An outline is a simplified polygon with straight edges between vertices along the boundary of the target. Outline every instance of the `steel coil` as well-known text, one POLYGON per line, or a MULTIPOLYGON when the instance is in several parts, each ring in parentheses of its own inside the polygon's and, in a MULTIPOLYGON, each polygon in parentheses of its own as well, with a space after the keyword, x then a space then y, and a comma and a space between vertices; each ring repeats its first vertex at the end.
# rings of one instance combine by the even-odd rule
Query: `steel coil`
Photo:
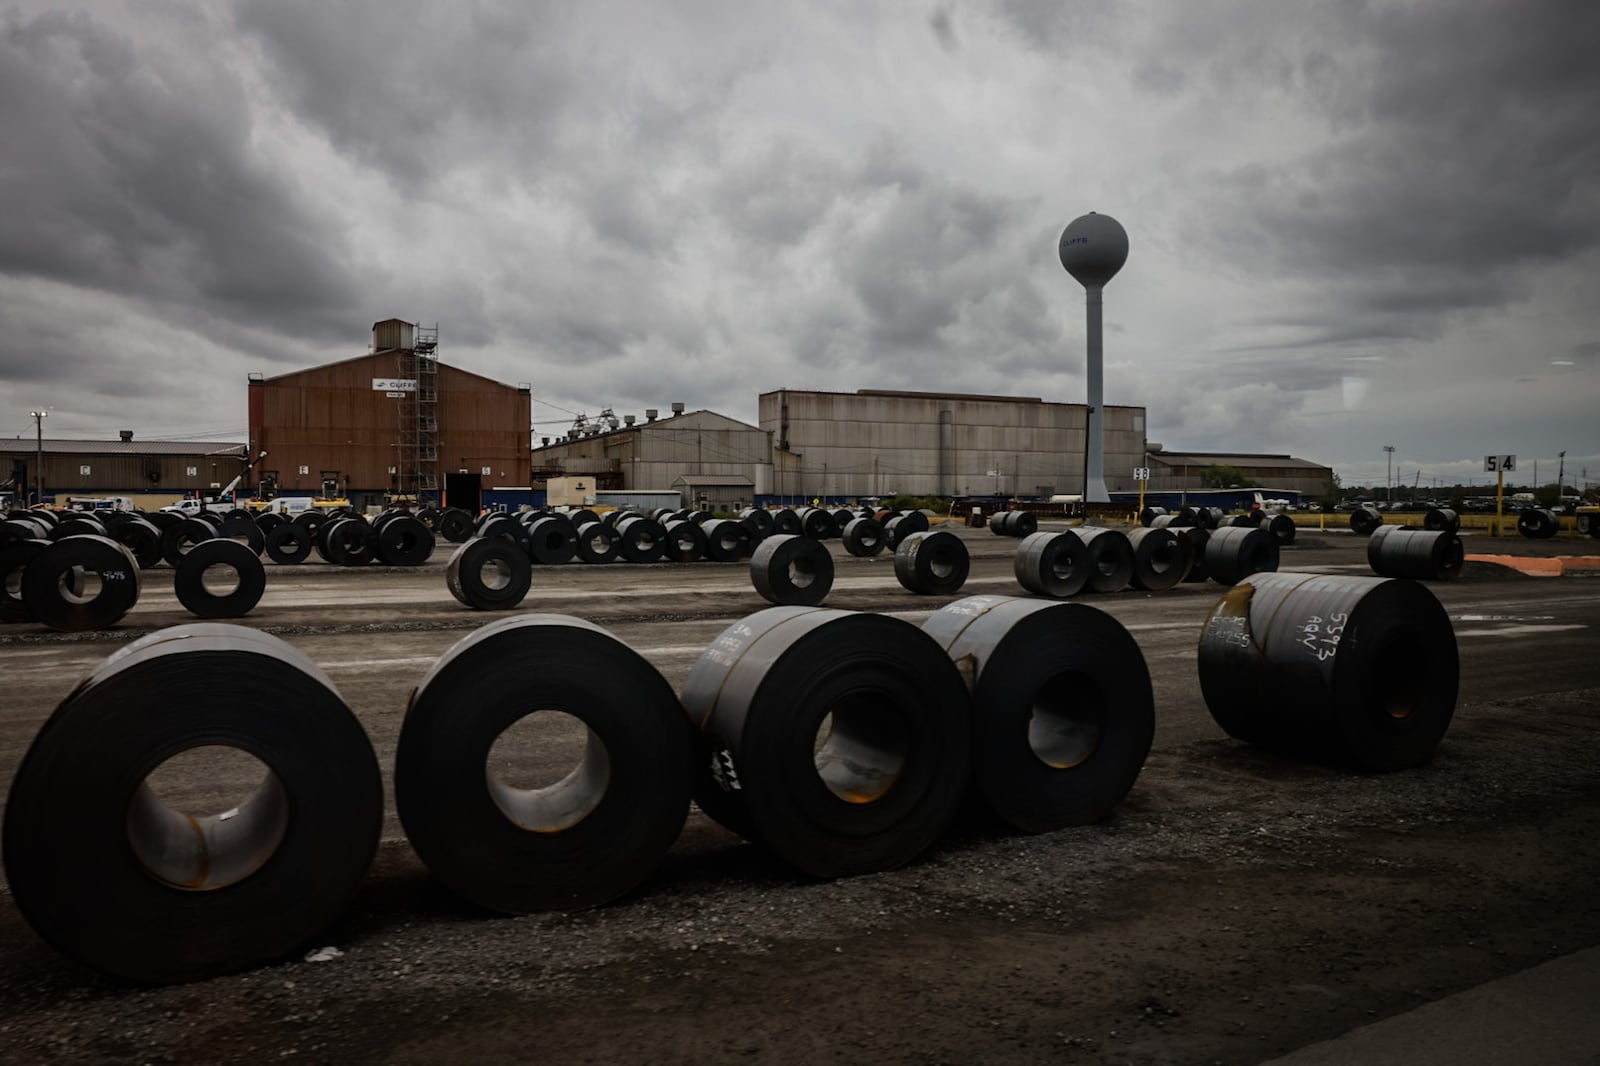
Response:
POLYGON ((1517 529, 1522 536, 1532 539, 1546 539, 1554 537, 1559 530, 1559 520, 1553 511, 1542 508, 1524 508, 1517 517, 1517 529))
POLYGON ((973 763, 975 783, 990 807, 1009 825, 1031 834, 1092 823, 1105 818, 1133 787, 1152 744, 1155 714, 1151 678, 1139 646, 1120 622, 1104 612, 1080 603, 1048 603, 1008 597, 978 596, 955 601, 932 615, 922 627, 961 669, 972 693, 974 724, 973 763))
POLYGON ((1029 592, 1058 599, 1068 598, 1082 592, 1091 576, 1087 549, 1076 533, 1070 530, 1059 532, 1041 531, 1024 538, 1013 557, 1013 569, 1018 583, 1029 592))
POLYGON ((242 543, 221 537, 197 545, 180 559, 174 575, 174 591, 181 605, 192 614, 204 619, 224 619, 244 617, 259 603, 266 586, 265 568, 258 556, 242 543))
POLYGON ((856 517, 844 526, 842 537, 845 548, 850 555, 858 557, 871 557, 880 554, 888 544, 882 528, 874 519, 865 517, 856 517))
POLYGON ((1225 515, 1221 508, 1212 506, 1201 506, 1194 509, 1194 525, 1209 531, 1221 528, 1225 515))
MULTIPOLYGON (((414 690, 406 711, 395 756, 394 791, 398 815, 412 846, 433 875, 455 893, 485 908, 512 914, 598 905, 634 889, 655 869, 685 823, 690 795, 693 736, 675 694, 655 668, 625 644, 588 621, 557 615, 535 614, 509 618, 487 625, 458 642, 437 661, 414 690), (573 770, 544 787, 528 787, 506 774, 503 759, 493 758, 496 740, 527 717, 550 719, 567 715, 582 729, 581 754, 572 751, 573 770)), ((538 753, 542 760, 564 755, 579 737, 556 735, 538 753)))
POLYGON ((656 520, 640 516, 621 519, 616 525, 620 557, 628 563, 645 564, 661 561, 667 549, 665 529, 656 520))
POLYGON ((691 563, 698 562, 706 556, 708 545, 707 535, 699 524, 689 519, 668 521, 665 527, 665 547, 664 556, 667 561, 678 563, 691 563))
POLYGON ((376 532, 363 520, 352 517, 332 519, 319 533, 319 543, 326 546, 325 556, 330 562, 344 566, 361 566, 370 564, 376 556, 376 532))
POLYGON ((1283 573, 1252 575, 1228 591, 1211 611, 1199 642, 1199 674, 1202 692, 1213 717, 1229 735, 1244 741, 1376 772, 1417 766, 1431 755, 1448 727, 1457 699, 1459 664, 1456 642, 1447 613, 1426 587, 1410 580, 1283 573))
POLYGON ((562 565, 572 560, 577 554, 577 529, 565 516, 547 515, 534 519, 526 528, 527 550, 532 562, 543 565, 562 565))
POLYGON ((751 553, 749 528, 742 521, 714 518, 705 522, 701 527, 706 537, 706 557, 715 562, 737 562, 751 553))
POLYGON ((416 567, 425 564, 433 553, 436 544, 434 533, 416 517, 403 513, 395 516, 375 530, 374 553, 384 565, 396 567, 416 567))
POLYGON ((302 950, 343 911, 370 868, 384 816, 382 784, 371 743, 326 676, 302 653, 278 638, 244 627, 208 623, 174 627, 140 639, 106 659, 59 705, 34 740, 12 780, 4 821, 4 863, 17 908, 43 939, 76 961, 119 978, 151 984, 197 980, 277 960, 302 950), (146 780, 159 766, 182 752, 209 746, 243 750, 265 765, 265 776, 247 800, 221 813, 186 812, 169 807, 146 780))
POLYGON ((131 552, 141 569, 151 569, 163 561, 160 529, 141 516, 128 516, 126 520, 116 523, 108 535, 131 552))
POLYGON ((832 558, 827 548, 817 542, 796 534, 775 534, 761 542, 752 554, 750 562, 751 581, 757 592, 771 603, 782 605, 814 606, 821 603, 831 591, 834 574, 832 558))
POLYGON ((803 531, 798 514, 794 510, 787 508, 782 508, 772 513, 772 534, 795 535, 801 535, 803 531))
POLYGON ((617 557, 620 546, 619 538, 614 529, 602 522, 594 521, 582 525, 576 530, 575 552, 578 559, 584 563, 597 564, 613 562, 617 557))
POLYGON ((233 541, 245 547, 259 557, 265 547, 265 532, 252 518, 235 516, 225 518, 218 529, 218 537, 233 541))
POLYGON ((1168 514, 1166 507, 1146 506, 1140 510, 1137 516, 1139 524, 1143 527, 1147 528, 1151 527, 1155 519, 1168 514))
POLYGON ((1133 529, 1128 535, 1133 551, 1133 566, 1130 582, 1134 588, 1147 591, 1163 591, 1174 587, 1183 581, 1192 561, 1192 550, 1189 540, 1179 532, 1168 528, 1133 529))
POLYGON ((971 703, 957 668, 933 640, 909 623, 884 615, 799 607, 777 607, 758 612, 726 628, 696 661, 682 690, 682 705, 699 734, 701 757, 694 787, 695 799, 709 816, 810 875, 831 878, 891 869, 912 861, 936 841, 956 812, 970 774, 971 703))
POLYGON ((311 529, 296 522, 285 522, 273 528, 266 536, 265 555, 277 565, 296 565, 304 561, 311 553, 314 541, 314 534, 311 529))
POLYGON ((739 519, 749 530, 752 536, 752 540, 758 540, 771 535, 774 531, 774 521, 772 512, 763 508, 749 508, 740 512, 739 519))
POLYGON ((1084 589, 1096 593, 1113 593, 1124 589, 1132 582, 1134 558, 1132 546, 1127 536, 1119 530, 1085 526, 1076 530, 1077 537, 1084 543, 1088 579, 1084 589))
POLYGON ((1280 546, 1293 544, 1297 533, 1297 528, 1293 518, 1286 514, 1280 512, 1271 514, 1263 520, 1263 526, 1277 541, 1280 546))
POLYGON ((531 564, 525 551, 505 537, 474 537, 458 547, 446 565, 446 583, 451 593, 458 601, 475 610, 511 610, 521 603, 531 586, 531 564))
POLYGON ((1219 584, 1234 585, 1252 574, 1276 571, 1279 564, 1279 552, 1277 539, 1260 526, 1252 527, 1225 527, 1212 532, 1205 548, 1206 567, 1211 579, 1219 584))
POLYGON ((1352 531, 1359 536, 1369 536, 1384 523, 1382 516, 1376 509, 1369 506, 1361 506, 1350 512, 1349 524, 1352 531))
POLYGON ((139 565, 127 548, 104 536, 79 535, 57 541, 28 561, 21 577, 20 594, 32 619, 58 631, 73 632, 110 628, 123 618, 137 602, 140 590, 139 565))
POLYGON ((183 554, 190 550, 197 544, 216 537, 216 530, 210 525, 196 519, 183 519, 162 531, 161 538, 161 550, 164 560, 171 566, 175 567, 183 554))
POLYGON ((1181 533, 1190 543, 1190 564, 1184 580, 1185 583, 1197 583, 1209 580, 1210 574, 1205 561, 1205 552, 1211 533, 1208 529, 1198 526, 1182 528, 1181 533))
POLYGON ((17 539, 0 545, 0 622, 23 623, 35 621, 34 614, 23 598, 21 588, 23 576, 29 563, 52 544, 47 540, 41 539, 17 539))
POLYGON ((442 511, 437 520, 437 532, 448 541, 457 544, 465 543, 473 534, 473 520, 471 515, 458 508, 450 507, 442 511))
POLYGON ((1427 531, 1457 533, 1460 526, 1460 518, 1455 510, 1447 508, 1430 508, 1424 515, 1423 529, 1427 531))
POLYGON ((806 507, 796 513, 800 523, 802 535, 819 540, 838 536, 838 528, 831 512, 820 508, 806 507))
POLYGON ((1454 532, 1440 531, 1408 530, 1386 525, 1377 530, 1368 541, 1367 552, 1368 562, 1374 573, 1382 577, 1424 580, 1451 580, 1458 576, 1464 563, 1464 545, 1454 532))
POLYGON ((923 595, 953 595, 965 584, 970 570, 970 556, 965 543, 956 534, 943 530, 918 531, 905 537, 896 547, 894 565, 897 580, 906 590, 923 595))

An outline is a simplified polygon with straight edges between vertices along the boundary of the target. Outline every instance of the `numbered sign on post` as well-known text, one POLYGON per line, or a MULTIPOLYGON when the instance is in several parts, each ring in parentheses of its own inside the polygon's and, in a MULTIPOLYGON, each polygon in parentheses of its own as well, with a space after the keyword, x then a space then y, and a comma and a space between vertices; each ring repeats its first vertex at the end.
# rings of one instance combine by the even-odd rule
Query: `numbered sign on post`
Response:
POLYGON ((1150 468, 1146 467, 1136 467, 1133 472, 1134 481, 1146 481, 1150 480, 1150 468))
POLYGON ((1514 472, 1516 465, 1516 455, 1490 455, 1484 457, 1484 472, 1514 472))

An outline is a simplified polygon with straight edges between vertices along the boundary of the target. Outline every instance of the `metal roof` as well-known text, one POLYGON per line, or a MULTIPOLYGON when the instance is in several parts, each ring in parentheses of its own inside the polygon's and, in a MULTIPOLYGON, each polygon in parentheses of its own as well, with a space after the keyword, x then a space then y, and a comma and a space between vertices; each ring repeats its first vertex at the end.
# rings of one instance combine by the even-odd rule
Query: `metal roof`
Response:
POLYGON ((731 474, 685 474, 675 480, 672 485, 705 486, 749 487, 754 484, 749 477, 731 474))
POLYGON ((41 445, 32 440, 20 437, 10 441, 0 440, 0 452, 34 452, 40 450, 55 454, 141 456, 158 455, 191 455, 244 457, 248 446, 244 443, 205 441, 156 441, 152 440, 112 441, 57 439, 44 439, 41 445))
POLYGON ((1281 454, 1217 453, 1182 453, 1164 451, 1149 453, 1150 462, 1170 467, 1179 466, 1195 466, 1226 465, 1256 469, 1273 468, 1307 470, 1326 470, 1330 468, 1312 461, 1281 454))

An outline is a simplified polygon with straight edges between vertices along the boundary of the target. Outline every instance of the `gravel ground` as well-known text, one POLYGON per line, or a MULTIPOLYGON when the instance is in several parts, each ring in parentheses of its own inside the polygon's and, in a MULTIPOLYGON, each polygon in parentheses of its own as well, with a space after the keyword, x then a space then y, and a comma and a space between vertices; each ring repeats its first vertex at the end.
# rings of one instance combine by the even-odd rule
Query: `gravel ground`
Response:
MULTIPOLYGON (((1156 680, 1158 740, 1133 791, 1111 819, 1090 827, 1024 838, 968 809, 934 850, 906 869, 826 883, 801 877, 695 812, 659 872, 628 898, 592 911, 506 919, 463 905, 428 876, 390 817, 374 870, 348 913, 310 947, 335 947, 326 962, 291 960, 238 975, 169 988, 136 988, 81 970, 36 938, 7 896, 0 896, 0 1037, 14 1062, 681 1062, 770 1061, 1238 1063, 1259 1061, 1600 941, 1600 679, 1592 628, 1600 584, 1580 578, 1530 579, 1486 571, 1436 591, 1451 614, 1463 655, 1462 700, 1436 758, 1417 771, 1373 776, 1286 760, 1230 741, 1208 720, 1194 680, 1194 643, 1216 586, 1094 599, 1135 632, 1156 680)), ((434 656, 487 619, 442 598, 437 565, 414 574, 303 568, 276 585, 249 624, 282 634, 328 669, 365 725, 387 774, 407 691, 434 656), (409 602, 402 618, 381 603, 409 602)), ((645 652, 674 686, 725 622, 759 608, 737 568, 566 568, 542 574, 525 608, 589 616, 645 652)), ((0 666, 11 680, 0 716, 0 780, 8 783, 33 732, 75 679, 129 636, 185 620, 150 581, 148 594, 118 633, 71 638, 15 626, 0 634, 0 666)), ((857 566, 841 558, 833 606, 893 611, 915 621, 936 606, 899 590, 885 558, 857 566)), ((1331 533, 1285 551, 1284 569, 1365 572, 1361 542, 1331 533)), ((969 592, 1007 592, 1009 542, 964 529, 975 558, 969 592)), ((1495 549, 1576 555, 1578 546, 1504 538, 1495 549)))

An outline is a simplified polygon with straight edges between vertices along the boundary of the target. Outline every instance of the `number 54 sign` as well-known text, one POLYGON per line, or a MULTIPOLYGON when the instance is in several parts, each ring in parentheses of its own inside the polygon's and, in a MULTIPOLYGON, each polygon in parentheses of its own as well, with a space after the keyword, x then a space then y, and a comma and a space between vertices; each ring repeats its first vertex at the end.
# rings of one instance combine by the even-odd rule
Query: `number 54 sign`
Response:
POLYGON ((1489 455, 1484 457, 1484 472, 1514 472, 1516 465, 1516 455, 1489 455))

